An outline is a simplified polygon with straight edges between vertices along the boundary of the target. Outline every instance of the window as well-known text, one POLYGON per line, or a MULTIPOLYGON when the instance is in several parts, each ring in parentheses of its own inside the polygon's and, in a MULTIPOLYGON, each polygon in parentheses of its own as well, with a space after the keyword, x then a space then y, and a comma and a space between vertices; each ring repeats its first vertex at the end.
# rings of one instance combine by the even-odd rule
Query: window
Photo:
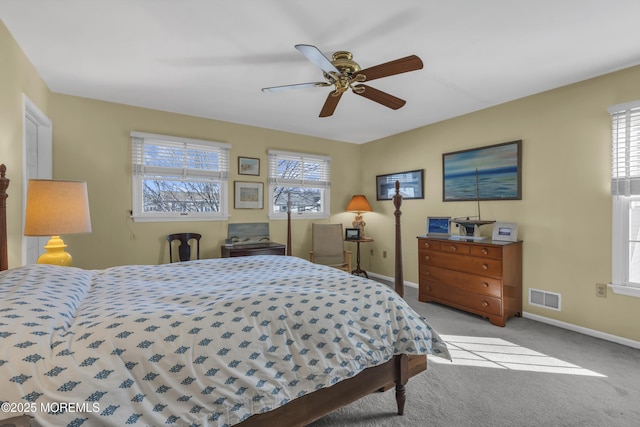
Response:
POLYGON ((227 195, 230 145, 221 143, 136 132, 132 132, 132 213, 135 221, 182 221, 227 219, 228 210, 227 195))
POLYGON ((613 200, 613 233, 612 252, 613 280, 612 287, 615 292, 629 295, 640 296, 640 101, 631 103, 614 106, 608 109, 612 116, 612 181, 611 185, 613 200))
POLYGON ((330 182, 330 157, 270 150, 268 153, 269 157, 269 219, 286 218, 288 201, 290 201, 292 217, 317 218, 325 218, 329 216, 330 182))

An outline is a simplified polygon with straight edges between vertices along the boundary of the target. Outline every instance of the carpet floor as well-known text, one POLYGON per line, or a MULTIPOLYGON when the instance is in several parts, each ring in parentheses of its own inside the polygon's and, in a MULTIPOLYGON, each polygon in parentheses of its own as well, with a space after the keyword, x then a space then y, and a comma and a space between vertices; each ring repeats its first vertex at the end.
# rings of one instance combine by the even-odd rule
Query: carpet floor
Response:
POLYGON ((407 385, 407 399, 404 416, 397 416, 394 391, 375 393, 336 411, 313 423, 311 427, 348 426, 360 427, 487 426, 550 426, 613 427, 640 426, 640 350, 628 347, 524 318, 510 318, 504 328, 492 325, 486 319, 438 304, 418 302, 416 288, 407 288, 405 298, 415 310, 426 318, 448 344, 454 359, 453 363, 433 356, 428 358, 428 370, 411 379, 407 385))

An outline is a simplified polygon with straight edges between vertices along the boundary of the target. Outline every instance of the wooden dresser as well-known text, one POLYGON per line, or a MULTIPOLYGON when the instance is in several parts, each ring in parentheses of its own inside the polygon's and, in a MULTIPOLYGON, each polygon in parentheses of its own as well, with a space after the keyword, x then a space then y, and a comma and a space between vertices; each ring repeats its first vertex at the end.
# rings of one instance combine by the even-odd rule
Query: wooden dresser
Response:
POLYGON ((443 238, 418 237, 419 279, 419 302, 437 302, 488 318, 493 325, 504 326, 507 318, 522 315, 522 242, 478 241, 443 238))

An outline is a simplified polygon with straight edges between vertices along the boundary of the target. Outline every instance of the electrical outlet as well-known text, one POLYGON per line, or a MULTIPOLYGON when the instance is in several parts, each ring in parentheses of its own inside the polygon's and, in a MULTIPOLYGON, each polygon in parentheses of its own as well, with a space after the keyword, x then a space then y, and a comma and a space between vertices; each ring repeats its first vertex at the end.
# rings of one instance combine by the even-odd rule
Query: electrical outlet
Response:
POLYGON ((596 286, 596 296, 599 297, 606 298, 607 296, 607 284, 599 283, 597 283, 596 286))

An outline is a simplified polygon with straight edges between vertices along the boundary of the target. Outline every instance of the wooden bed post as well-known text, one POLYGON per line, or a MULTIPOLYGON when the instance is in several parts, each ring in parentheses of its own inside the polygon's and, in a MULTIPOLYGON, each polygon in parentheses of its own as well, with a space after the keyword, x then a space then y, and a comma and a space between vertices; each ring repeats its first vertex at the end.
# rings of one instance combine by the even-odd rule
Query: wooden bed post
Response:
POLYGON ((290 192, 288 192, 287 197, 287 234, 286 249, 286 253, 287 257, 292 255, 291 240, 291 196, 290 192))
POLYGON ((6 192, 10 182, 10 180, 5 176, 6 172, 6 166, 3 164, 0 165, 0 272, 8 269, 7 231, 6 200, 8 196, 6 192))
POLYGON ((404 295, 404 289, 403 270, 402 255, 401 232, 401 224, 400 217, 402 213, 400 209, 402 202, 402 196, 399 191, 400 185, 399 181, 395 181, 395 186, 396 192, 393 197, 393 201, 395 208, 394 216, 395 214, 395 290, 402 298, 404 295))

